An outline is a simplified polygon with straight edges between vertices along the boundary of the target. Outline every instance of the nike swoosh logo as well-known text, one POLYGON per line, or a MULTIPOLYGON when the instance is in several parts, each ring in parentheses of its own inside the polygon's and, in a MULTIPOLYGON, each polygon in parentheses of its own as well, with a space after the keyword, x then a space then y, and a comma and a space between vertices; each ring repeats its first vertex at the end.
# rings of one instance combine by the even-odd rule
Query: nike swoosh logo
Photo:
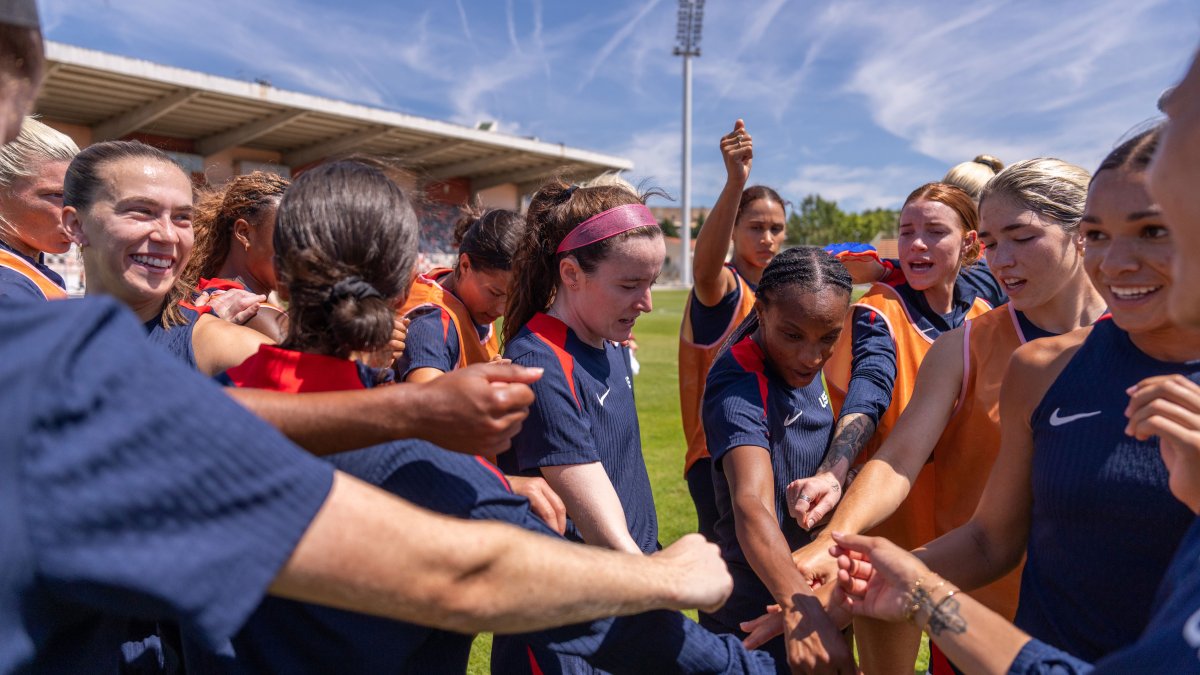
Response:
POLYGON ((786 418, 785 417, 784 426, 789 426, 791 425, 802 416, 803 412, 802 410, 798 410, 795 414, 786 418))
POLYGON ((1060 409, 1056 408, 1052 413, 1049 420, 1050 425, 1054 427, 1061 426, 1068 423, 1081 419, 1100 415, 1102 411, 1097 411, 1081 413, 1065 416, 1059 416, 1060 409))
POLYGON ((598 403, 603 407, 606 399, 611 391, 611 387, 605 391, 603 395, 597 395, 598 403))

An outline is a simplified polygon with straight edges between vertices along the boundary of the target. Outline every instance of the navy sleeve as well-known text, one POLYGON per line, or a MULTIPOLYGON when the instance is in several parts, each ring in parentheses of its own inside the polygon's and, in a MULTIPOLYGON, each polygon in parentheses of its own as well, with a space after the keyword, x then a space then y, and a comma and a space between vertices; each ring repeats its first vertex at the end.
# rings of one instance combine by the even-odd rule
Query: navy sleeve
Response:
POLYGON ((536 398, 521 430, 513 440, 512 447, 520 471, 526 472, 548 466, 560 466, 600 462, 600 457, 594 443, 591 421, 577 401, 577 390, 556 355, 548 349, 531 349, 511 356, 516 365, 545 368, 543 376, 531 385, 536 398))
POLYGON ((1012 675, 1081 675, 1085 673, 1090 673, 1094 670, 1091 665, 1064 652, 1034 639, 1024 645, 1010 666, 1008 673, 1012 675))
POLYGON ((40 289, 32 281, 22 274, 8 268, 0 267, 0 297, 18 301, 26 301, 30 300, 43 302, 47 299, 40 289))
POLYGON ((846 399, 839 414, 859 413, 866 414, 876 423, 890 405, 897 372, 894 340, 886 323, 873 309, 855 306, 852 329, 852 369, 846 399))
POLYGON ((1008 302, 1008 297, 999 282, 992 273, 985 260, 981 259, 976 263, 964 266, 960 272, 960 278, 964 283, 977 297, 982 299, 994 308, 1008 302))
POLYGON ((328 494, 333 468, 298 449, 272 428, 237 405, 214 384, 146 344, 142 328, 111 300, 85 300, 23 305, 21 315, 1 323, 4 353, 24 353, 23 367, 38 371, 42 386, 28 388, 22 404, 5 406, 0 421, 22 447, 22 497, 39 576, 51 594, 121 616, 148 616, 172 619, 212 646, 235 633, 266 592, 328 494))
POLYGON ((457 365, 460 358, 459 342, 456 326, 452 317, 440 307, 431 307, 410 313, 411 320, 405 342, 405 349, 395 369, 402 381, 413 371, 420 368, 434 368, 444 372, 451 372, 457 365))
POLYGON ((770 445, 766 411, 765 391, 756 373, 730 369, 714 369, 708 378, 702 408, 702 417, 709 451, 714 463, 718 463, 730 450, 740 446, 755 446, 769 449, 770 445))
POLYGON ((700 345, 710 345, 720 339, 727 329, 741 300, 740 295, 741 285, 737 284, 734 289, 725 294, 716 304, 710 307, 703 304, 693 292, 689 293, 688 300, 690 304, 689 313, 694 343, 700 345))

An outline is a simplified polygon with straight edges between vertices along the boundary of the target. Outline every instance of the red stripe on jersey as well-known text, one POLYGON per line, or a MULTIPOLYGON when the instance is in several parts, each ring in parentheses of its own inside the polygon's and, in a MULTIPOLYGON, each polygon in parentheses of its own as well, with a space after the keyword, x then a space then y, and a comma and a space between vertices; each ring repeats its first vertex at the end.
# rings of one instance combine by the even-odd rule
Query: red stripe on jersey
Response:
POLYGON ((221 278, 205 279, 202 278, 197 285, 197 290, 202 292, 212 290, 219 290, 223 291, 232 290, 246 290, 243 284, 236 281, 221 278))
POLYGON ((439 307, 439 315, 443 330, 443 343, 448 339, 448 332, 450 324, 450 318, 448 312, 439 307))
POLYGON ((747 336, 731 348, 731 352, 734 358, 743 369, 756 375, 763 408, 763 417, 766 418, 768 389, 768 383, 765 374, 765 361, 764 354, 751 336, 747 336))
POLYGON ((476 456, 475 459, 482 465, 498 478, 506 490, 511 493, 512 489, 510 484, 502 472, 493 464, 482 457, 476 456))
POLYGON ((343 391, 365 388, 354 362, 329 356, 292 351, 265 344, 260 346, 257 352, 240 365, 226 371, 226 375, 236 386, 271 390, 291 393, 343 391))
POLYGON ((875 322, 877 317, 877 313, 873 311, 869 314, 868 320, 869 318, 869 323, 873 325, 875 322))
POLYGON ((549 346, 559 361, 572 394, 579 408, 582 409, 576 390, 573 377, 574 359, 565 349, 566 345, 568 327, 560 320, 543 313, 538 313, 525 325, 531 332, 549 346))
POLYGON ((527 651, 530 664, 530 668, 532 675, 544 675, 544 674, 537 661, 531 647, 527 645, 527 651))

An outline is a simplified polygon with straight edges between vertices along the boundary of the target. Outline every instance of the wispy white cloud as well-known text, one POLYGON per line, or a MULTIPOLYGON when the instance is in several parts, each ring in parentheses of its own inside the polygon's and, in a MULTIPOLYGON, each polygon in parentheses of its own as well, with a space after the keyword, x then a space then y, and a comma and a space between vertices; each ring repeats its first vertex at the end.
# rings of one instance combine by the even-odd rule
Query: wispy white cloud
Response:
POLYGON ((913 188, 925 182, 939 179, 941 175, 923 175, 920 170, 904 166, 865 167, 830 164, 805 165, 790 179, 783 183, 782 188, 787 198, 797 201, 810 194, 820 194, 823 198, 837 201, 842 208, 853 211, 878 207, 898 207, 913 188))
POLYGON ((456 7, 458 12, 463 33, 467 40, 473 43, 474 39, 470 27, 466 11, 464 6, 462 0, 455 0, 456 7))
POLYGON ((595 78, 596 74, 618 47, 636 30, 643 25, 643 19, 659 4, 660 0, 648 0, 626 20, 622 23, 620 27, 601 48, 592 60, 589 68, 579 85, 580 90, 595 78))

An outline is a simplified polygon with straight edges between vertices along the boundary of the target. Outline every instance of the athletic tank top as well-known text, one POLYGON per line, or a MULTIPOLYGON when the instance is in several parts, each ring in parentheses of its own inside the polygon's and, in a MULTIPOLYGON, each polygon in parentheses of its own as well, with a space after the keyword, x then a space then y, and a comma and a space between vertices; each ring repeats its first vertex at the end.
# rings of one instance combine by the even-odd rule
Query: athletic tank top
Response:
MULTIPOLYGON (((852 369, 853 307, 860 307, 873 311, 887 326, 895 345, 896 376, 891 403, 878 422, 875 433, 859 455, 857 463, 861 464, 870 459, 888 436, 911 397, 920 365, 933 342, 932 338, 917 328, 906 304, 897 291, 887 284, 877 283, 847 312, 844 330, 824 370, 834 410, 839 412, 848 392, 852 369)), ((913 548, 936 538, 933 522, 934 502, 934 469, 931 463, 922 469, 907 498, 893 514, 869 534, 883 536, 906 548, 913 548)), ((966 315, 967 320, 981 315, 992 309, 984 300, 976 297, 966 315)))
POLYGON ((1147 377, 1178 373, 1200 382, 1200 361, 1168 364, 1145 355, 1110 318, 1099 320, 1033 412, 1030 421, 1033 437, 1032 478, 1033 508, 1016 624, 1037 638, 1090 662, 1133 642, 1148 624, 1155 592, 1194 515, 1171 494, 1157 439, 1139 441, 1124 434, 1129 397, 1124 390, 1147 377))
POLYGON ((696 344, 693 340, 693 331, 690 313, 694 290, 690 291, 685 306, 680 332, 678 355, 678 377, 681 413, 684 433, 687 444, 684 473, 699 459, 710 456, 707 448, 701 416, 702 403, 707 375, 720 347, 732 332, 753 310, 755 300, 754 293, 731 265, 725 265, 735 277, 739 299, 731 319, 718 340, 708 344, 696 344))
POLYGON ((453 272, 448 268, 436 268, 415 278, 406 301, 399 309, 400 315, 405 315, 418 308, 433 306, 441 308, 454 319, 458 336, 460 357, 456 369, 475 363, 487 363, 499 354, 498 338, 493 326, 488 332, 487 337, 479 341, 469 336, 477 336, 474 322, 467 307, 454 295, 441 286, 438 280, 453 272))

